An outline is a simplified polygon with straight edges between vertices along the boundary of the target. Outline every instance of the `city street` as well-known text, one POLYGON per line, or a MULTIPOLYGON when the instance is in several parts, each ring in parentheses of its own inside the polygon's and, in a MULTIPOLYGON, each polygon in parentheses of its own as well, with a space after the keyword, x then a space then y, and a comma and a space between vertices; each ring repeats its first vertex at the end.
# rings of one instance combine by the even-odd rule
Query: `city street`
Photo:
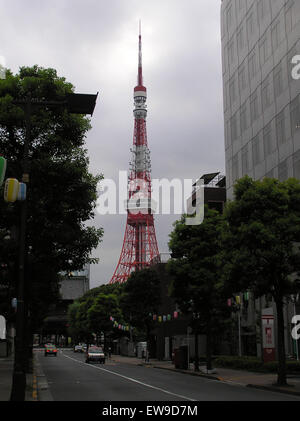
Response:
POLYGON ((244 387, 239 385, 226 383, 210 379, 198 377, 172 371, 137 365, 109 360, 104 364, 85 364, 84 354, 77 354, 70 350, 60 350, 57 357, 45 357, 42 351, 36 351, 37 360, 46 378, 48 385, 47 399, 43 398, 41 400, 66 401, 183 401, 187 402, 200 401, 300 401, 300 397, 244 387))

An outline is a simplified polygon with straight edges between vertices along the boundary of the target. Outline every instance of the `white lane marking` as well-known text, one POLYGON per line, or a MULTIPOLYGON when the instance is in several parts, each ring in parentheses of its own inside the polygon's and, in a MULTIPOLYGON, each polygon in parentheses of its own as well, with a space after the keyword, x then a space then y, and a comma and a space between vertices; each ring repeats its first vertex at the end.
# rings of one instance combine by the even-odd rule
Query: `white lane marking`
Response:
POLYGON ((184 396, 182 395, 176 394, 166 390, 147 384, 137 380, 130 377, 125 376, 103 368, 98 367, 93 365, 89 365, 83 362, 66 355, 63 352, 63 356, 79 363, 86 365, 86 366, 95 368, 117 376, 121 377, 125 379, 139 384, 165 393, 171 395, 181 398, 191 401, 197 401, 196 399, 192 399, 184 396))

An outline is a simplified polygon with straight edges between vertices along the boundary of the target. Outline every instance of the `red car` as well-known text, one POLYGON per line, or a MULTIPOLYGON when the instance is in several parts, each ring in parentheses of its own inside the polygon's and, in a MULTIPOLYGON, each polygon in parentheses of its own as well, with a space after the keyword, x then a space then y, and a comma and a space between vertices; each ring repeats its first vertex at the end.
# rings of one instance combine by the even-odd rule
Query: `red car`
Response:
POLYGON ((55 345, 46 345, 45 347, 45 351, 44 355, 46 356, 51 355, 57 356, 57 347, 56 349, 55 345))

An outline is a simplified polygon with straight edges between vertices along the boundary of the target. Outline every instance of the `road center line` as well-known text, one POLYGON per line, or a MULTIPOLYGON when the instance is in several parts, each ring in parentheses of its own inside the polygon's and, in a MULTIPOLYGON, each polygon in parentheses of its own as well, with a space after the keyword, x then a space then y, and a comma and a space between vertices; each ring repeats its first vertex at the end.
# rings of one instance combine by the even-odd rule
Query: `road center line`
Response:
POLYGON ((130 377, 125 376, 103 368, 87 364, 74 358, 73 358, 62 353, 63 356, 86 366, 95 368, 117 376, 133 382, 162 392, 171 395, 190 401, 196 401, 196 399, 192 399, 181 395, 176 394, 160 388, 147 384, 137 380, 130 377))

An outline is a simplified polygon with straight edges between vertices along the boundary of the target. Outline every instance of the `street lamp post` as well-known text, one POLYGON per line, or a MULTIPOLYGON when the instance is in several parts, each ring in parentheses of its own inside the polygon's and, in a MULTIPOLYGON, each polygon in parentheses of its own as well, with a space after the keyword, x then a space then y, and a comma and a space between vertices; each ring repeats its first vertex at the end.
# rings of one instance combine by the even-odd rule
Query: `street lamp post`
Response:
MULTIPOLYGON (((23 200, 20 205, 19 255, 18 262, 18 288, 17 301, 16 324, 15 349, 15 355, 12 386, 10 400, 13 401, 24 401, 25 397, 26 380, 25 365, 26 367, 25 336, 25 277, 26 236, 27 204, 27 200, 23 200)), ((49 106, 65 106, 70 113, 83 114, 90 114, 92 117, 98 95, 80 94, 73 93, 67 94, 62 101, 41 101, 31 97, 31 93, 27 93, 26 99, 22 99, 14 101, 15 105, 25 106, 25 128, 26 128, 22 166, 23 168, 22 182, 28 184, 29 182, 29 152, 31 133, 31 115, 32 105, 49 106)))

